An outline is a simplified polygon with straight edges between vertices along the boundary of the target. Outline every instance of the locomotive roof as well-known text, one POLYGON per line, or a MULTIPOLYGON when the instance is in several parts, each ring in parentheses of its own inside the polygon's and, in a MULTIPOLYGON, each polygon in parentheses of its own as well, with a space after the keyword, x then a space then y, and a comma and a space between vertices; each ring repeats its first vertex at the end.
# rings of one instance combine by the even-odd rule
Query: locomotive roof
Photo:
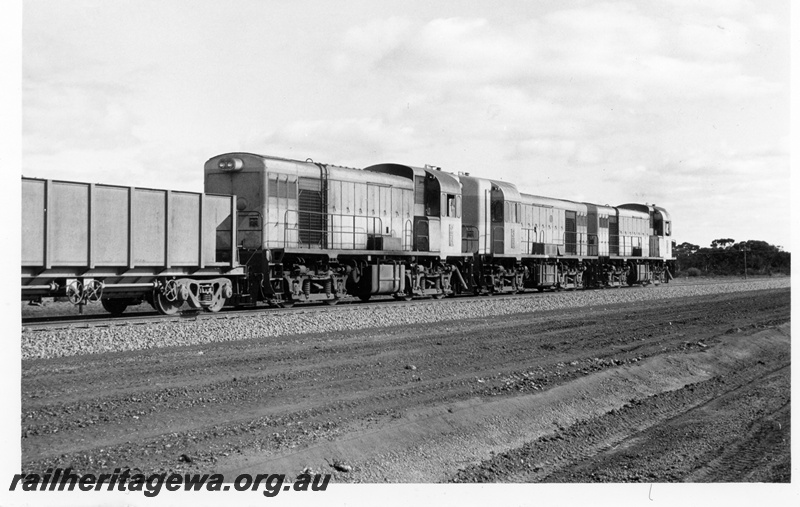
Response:
POLYGON ((493 186, 495 186, 503 192, 504 199, 508 201, 521 202, 521 195, 515 185, 507 182, 494 180, 490 180, 493 186))
POLYGON ((442 193, 461 194, 461 186, 459 180, 452 174, 439 170, 427 168, 423 168, 401 164, 391 163, 373 165, 363 169, 367 171, 386 174, 391 174, 404 177, 413 180, 414 176, 422 176, 420 177, 430 176, 437 179, 442 193))
POLYGON ((586 209, 581 207, 581 204, 574 201, 530 194, 521 194, 522 201, 527 204, 534 204, 546 206, 556 207, 564 209, 573 210, 586 209))
POLYGON ((504 200, 508 201, 519 202, 521 199, 520 194, 515 185, 507 182, 472 176, 462 175, 457 176, 460 180, 474 182, 479 190, 479 192, 483 192, 483 189, 487 189, 490 187, 495 187, 502 192, 504 200))
POLYGON ((628 203, 617 206, 620 208, 637 211, 650 214, 650 212, 655 211, 660 212, 664 220, 670 220, 670 216, 668 212, 663 208, 655 205, 651 205, 635 203, 628 203))

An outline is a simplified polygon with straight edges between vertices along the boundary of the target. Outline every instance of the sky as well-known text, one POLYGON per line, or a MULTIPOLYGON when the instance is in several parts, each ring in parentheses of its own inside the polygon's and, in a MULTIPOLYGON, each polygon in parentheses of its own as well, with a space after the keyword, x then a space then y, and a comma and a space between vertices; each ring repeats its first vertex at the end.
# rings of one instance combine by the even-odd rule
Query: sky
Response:
POLYGON ((600 204, 649 203, 665 207, 673 217, 674 240, 708 246, 714 238, 757 239, 790 249, 790 18, 788 1, 705 0, 613 1, 405 1, 157 0, 27 0, 22 3, 22 172, 25 176, 185 190, 203 191, 202 164, 216 154, 240 151, 357 167, 386 162, 440 166, 443 170, 514 182, 522 192, 600 204))

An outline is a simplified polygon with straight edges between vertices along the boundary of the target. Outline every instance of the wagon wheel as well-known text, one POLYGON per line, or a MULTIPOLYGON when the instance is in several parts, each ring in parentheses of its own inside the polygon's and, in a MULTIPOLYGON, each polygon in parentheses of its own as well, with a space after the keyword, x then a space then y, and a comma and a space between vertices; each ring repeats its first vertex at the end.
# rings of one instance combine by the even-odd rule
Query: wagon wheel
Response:
POLYGON ((66 289, 66 295, 70 303, 77 305, 83 303, 83 288, 81 282, 77 280, 73 280, 73 281, 69 283, 66 289))
POLYGON ((176 298, 173 300, 168 299, 170 296, 164 293, 161 290, 157 289, 153 292, 153 307, 162 315, 175 315, 184 303, 178 297, 177 289, 172 297, 176 298))
POLYGON ((326 305, 332 306, 336 305, 339 301, 339 299, 334 297, 335 298, 323 300, 326 305))
POLYGON ((177 283, 173 280, 168 280, 164 285, 162 289, 161 293, 166 301, 171 302, 175 302, 179 300, 179 288, 177 283))
POLYGON ((90 283, 84 286, 84 296, 87 301, 95 302, 101 300, 103 289, 103 285, 100 281, 96 280, 92 280, 90 283))
POLYGON ((220 295, 214 297, 213 303, 205 308, 206 311, 214 313, 218 312, 225 306, 226 298, 220 295))
POLYGON ((128 305, 127 301, 123 299, 112 299, 104 298, 100 300, 104 309, 113 315, 120 315, 124 312, 128 305))

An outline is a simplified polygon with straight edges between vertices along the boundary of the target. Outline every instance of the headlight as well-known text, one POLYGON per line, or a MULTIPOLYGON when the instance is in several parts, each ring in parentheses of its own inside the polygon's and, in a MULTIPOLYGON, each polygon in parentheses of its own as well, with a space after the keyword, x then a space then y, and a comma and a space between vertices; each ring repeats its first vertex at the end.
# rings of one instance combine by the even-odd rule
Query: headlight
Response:
POLYGON ((218 164, 219 169, 226 171, 232 171, 241 170, 243 167, 243 161, 238 158, 226 158, 220 160, 218 164))

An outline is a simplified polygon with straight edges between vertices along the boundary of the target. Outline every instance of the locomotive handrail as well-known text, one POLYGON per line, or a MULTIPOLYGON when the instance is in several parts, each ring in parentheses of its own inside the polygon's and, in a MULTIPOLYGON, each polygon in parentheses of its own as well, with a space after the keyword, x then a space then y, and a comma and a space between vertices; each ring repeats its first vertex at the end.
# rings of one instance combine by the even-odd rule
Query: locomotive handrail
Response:
POLYGON ((403 226, 403 240, 402 247, 403 251, 411 251, 413 248, 413 224, 411 220, 407 219, 403 226))
POLYGON ((642 236, 630 235, 609 235, 610 255, 625 257, 639 257, 643 255, 642 236))
POLYGON ((584 256, 597 256, 599 252, 598 234, 579 233, 575 232, 571 233, 565 233, 563 239, 566 254, 584 256), (567 234, 573 234, 576 239, 572 242, 567 242, 567 234))
POLYGON ((559 246, 564 246, 563 238, 554 237, 552 242, 547 243, 546 238, 546 234, 544 226, 540 227, 527 228, 525 227, 521 228, 523 239, 520 244, 524 245, 523 249, 523 253, 530 254, 535 254, 534 250, 534 245, 538 244, 543 245, 542 250, 539 254, 544 254, 544 245, 549 244, 559 246))
POLYGON ((379 232, 383 230, 382 218, 363 215, 350 215, 299 210, 286 210, 284 216, 284 247, 310 248, 351 250, 366 249, 370 236, 385 236, 379 232), (320 217, 322 228, 306 227, 301 227, 299 218, 303 215, 320 217), (293 224, 290 220, 290 214, 296 215, 297 219, 293 224), (289 237, 292 232, 296 232, 296 238, 289 237), (334 218, 342 219, 336 225, 334 218), (345 225, 345 221, 352 221, 352 224, 345 225), (309 241, 303 241, 304 234, 309 241), (357 225, 356 220, 364 220, 357 225), (318 234, 318 240, 312 239, 318 234))

